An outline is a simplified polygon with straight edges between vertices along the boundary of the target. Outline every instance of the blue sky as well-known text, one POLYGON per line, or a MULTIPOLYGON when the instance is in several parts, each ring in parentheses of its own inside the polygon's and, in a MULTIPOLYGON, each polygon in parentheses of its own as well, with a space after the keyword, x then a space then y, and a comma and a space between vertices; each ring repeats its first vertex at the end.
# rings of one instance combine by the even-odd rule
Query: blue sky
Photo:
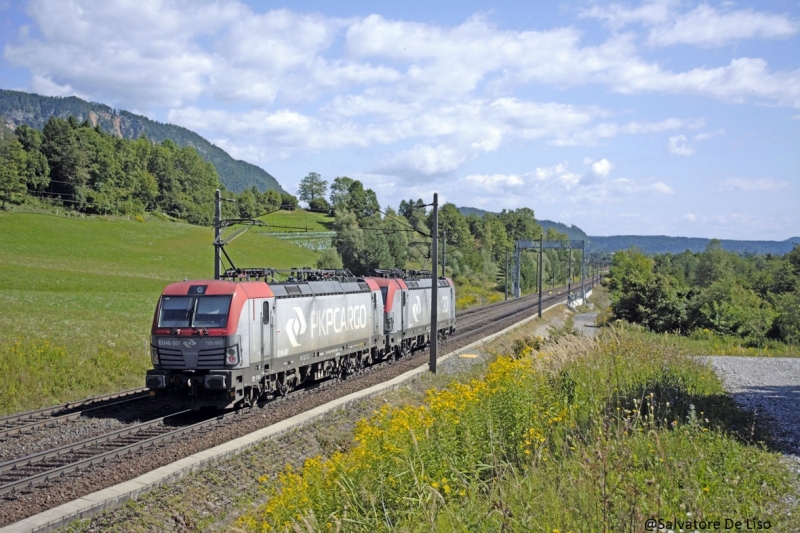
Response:
POLYGON ((329 181, 344 174, 375 190, 382 205, 396 207, 403 198, 439 199, 492 211, 530 206, 538 217, 577 225, 592 235, 639 234, 782 240, 800 232, 800 1, 749 2, 538 2, 529 7, 512 1, 306 2, 45 0, 18 2, 0 0, 1 87, 50 95, 74 95, 191 128, 237 157, 265 168, 291 193, 308 172, 317 172, 329 181))

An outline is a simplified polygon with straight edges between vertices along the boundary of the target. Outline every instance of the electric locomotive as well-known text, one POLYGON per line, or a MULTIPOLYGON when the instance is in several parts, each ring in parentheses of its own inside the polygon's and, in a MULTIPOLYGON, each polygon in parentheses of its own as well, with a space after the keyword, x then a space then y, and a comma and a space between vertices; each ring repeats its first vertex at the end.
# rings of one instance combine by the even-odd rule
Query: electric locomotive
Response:
MULTIPOLYGON (((298 270, 285 282, 270 282, 267 278, 252 280, 252 272, 238 271, 225 280, 186 281, 167 285, 160 298, 153 318, 150 347, 153 369, 147 372, 146 385, 154 394, 171 396, 178 403, 195 408, 207 407, 228 408, 252 404, 262 398, 285 394, 306 382, 341 376, 388 357, 396 357, 427 344, 430 338, 431 289, 433 281, 428 273, 415 273, 402 277, 380 270, 375 277, 356 278, 329 271, 298 270)), ((438 334, 445 337, 455 329, 455 295, 451 279, 438 279, 438 334)))

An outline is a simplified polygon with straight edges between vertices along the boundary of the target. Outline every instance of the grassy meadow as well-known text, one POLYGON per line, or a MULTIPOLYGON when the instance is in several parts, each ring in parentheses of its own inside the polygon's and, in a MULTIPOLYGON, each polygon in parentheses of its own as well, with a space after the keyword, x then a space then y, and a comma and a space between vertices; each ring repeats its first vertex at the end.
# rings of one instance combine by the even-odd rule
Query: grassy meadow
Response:
POLYGON ((270 232, 285 232, 306 231, 315 232, 332 231, 334 217, 328 214, 311 212, 300 209, 289 211, 283 210, 259 217, 262 222, 268 224, 268 228, 259 228, 259 231, 270 232))
MULTIPOLYGON (((0 388, 0 415, 141 385, 144 373, 150 364, 147 349, 149 330, 156 301, 165 284, 184 279, 209 278, 213 276, 213 229, 153 219, 132 220, 101 217, 69 217, 53 214, 23 213, 0 213, 0 371, 6 378, 0 388)), ((270 266, 278 268, 314 266, 315 253, 271 237, 247 233, 228 246, 228 252, 239 266, 270 266)))

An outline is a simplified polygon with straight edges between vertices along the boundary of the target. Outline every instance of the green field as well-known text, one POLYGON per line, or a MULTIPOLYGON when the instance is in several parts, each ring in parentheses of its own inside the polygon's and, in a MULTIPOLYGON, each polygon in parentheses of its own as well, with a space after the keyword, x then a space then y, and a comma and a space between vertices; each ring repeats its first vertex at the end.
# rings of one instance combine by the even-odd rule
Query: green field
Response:
POLYGON ((290 211, 283 210, 259 217, 261 221, 269 226, 266 228, 260 228, 260 231, 267 232, 285 232, 308 231, 318 232, 327 231, 332 231, 334 217, 328 214, 311 212, 300 209, 290 211))
MULTIPOLYGON (((0 386, 0 413, 6 413, 141 385, 145 369, 150 365, 147 350, 149 329, 155 304, 163 287, 173 281, 213 277, 213 229, 152 219, 143 221, 98 217, 68 217, 51 214, 0 213, 0 369, 7 383, 0 386)), ((226 249, 238 266, 287 268, 314 265, 315 253, 271 237, 257 234, 244 234, 226 249)), ((301 219, 301 211, 286 215, 286 220, 301 219)))

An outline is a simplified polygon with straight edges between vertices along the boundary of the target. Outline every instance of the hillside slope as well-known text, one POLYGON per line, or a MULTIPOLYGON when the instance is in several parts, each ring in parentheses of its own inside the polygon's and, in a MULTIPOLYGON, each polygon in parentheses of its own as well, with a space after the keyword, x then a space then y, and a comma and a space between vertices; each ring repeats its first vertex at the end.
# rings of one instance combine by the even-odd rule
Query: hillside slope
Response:
POLYGON ((116 110, 104 104, 86 102, 78 97, 50 97, 10 90, 0 90, 0 114, 11 128, 24 123, 40 130, 51 116, 66 118, 73 115, 80 121, 88 120, 92 125, 97 125, 116 136, 132 139, 145 135, 151 140, 160 142, 169 139, 181 147, 188 146, 195 148, 202 157, 214 165, 222 183, 230 190, 240 192, 254 185, 260 190, 272 189, 282 193, 286 192, 280 185, 275 178, 261 168, 241 160, 235 160, 226 152, 195 133, 185 128, 170 124, 163 124, 123 110, 116 110))

